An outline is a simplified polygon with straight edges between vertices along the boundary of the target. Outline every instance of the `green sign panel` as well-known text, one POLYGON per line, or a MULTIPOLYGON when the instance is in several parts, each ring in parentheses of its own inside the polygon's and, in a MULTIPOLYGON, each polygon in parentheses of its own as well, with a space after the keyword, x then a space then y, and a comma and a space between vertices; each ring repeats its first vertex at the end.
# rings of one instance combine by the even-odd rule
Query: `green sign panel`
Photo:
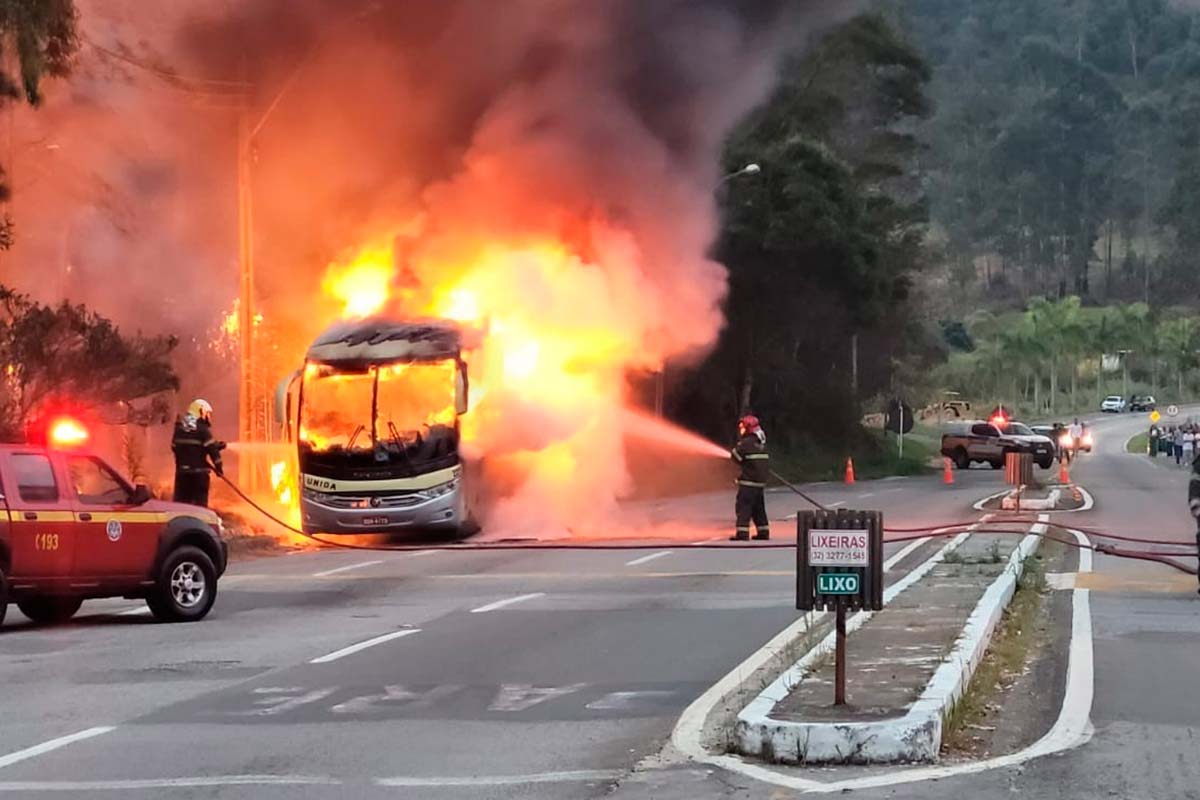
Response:
POLYGON ((856 573, 819 573, 817 577, 817 593, 828 595, 854 595, 859 593, 860 583, 860 576, 856 573))

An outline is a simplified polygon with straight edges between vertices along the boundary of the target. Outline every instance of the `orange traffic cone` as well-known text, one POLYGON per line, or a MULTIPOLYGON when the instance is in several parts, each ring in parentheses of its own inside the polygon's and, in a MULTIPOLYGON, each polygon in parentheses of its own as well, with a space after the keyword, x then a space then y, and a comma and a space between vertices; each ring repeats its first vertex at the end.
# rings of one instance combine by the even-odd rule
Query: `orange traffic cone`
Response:
POLYGON ((846 463, 845 474, 845 483, 852 486, 855 482, 855 477, 852 458, 848 458, 846 463))
POLYGON ((950 458, 946 457, 944 460, 943 484, 950 485, 954 483, 953 471, 952 466, 952 462, 950 458))
POLYGON ((1066 461, 1061 459, 1060 463, 1059 482, 1065 485, 1070 483, 1070 479, 1066 461))

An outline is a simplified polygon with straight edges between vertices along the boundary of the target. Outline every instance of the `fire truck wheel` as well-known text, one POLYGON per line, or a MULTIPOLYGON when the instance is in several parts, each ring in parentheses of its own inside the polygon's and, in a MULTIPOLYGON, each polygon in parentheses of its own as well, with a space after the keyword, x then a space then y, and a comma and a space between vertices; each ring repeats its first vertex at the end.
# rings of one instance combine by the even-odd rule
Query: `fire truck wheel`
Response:
POLYGON ((26 598, 17 602, 18 609, 32 621, 38 624, 49 625, 63 623, 70 619, 80 609, 82 602, 82 598, 47 596, 26 598))
POLYGON ((8 602, 8 585, 6 575, 2 567, 0 567, 0 624, 2 624, 6 614, 8 602))
POLYGON ((202 550, 191 546, 181 546, 173 551, 164 561, 155 587, 147 598, 147 603, 155 617, 163 621, 180 622, 198 621, 206 616, 215 601, 217 586, 216 572, 211 560, 202 550))

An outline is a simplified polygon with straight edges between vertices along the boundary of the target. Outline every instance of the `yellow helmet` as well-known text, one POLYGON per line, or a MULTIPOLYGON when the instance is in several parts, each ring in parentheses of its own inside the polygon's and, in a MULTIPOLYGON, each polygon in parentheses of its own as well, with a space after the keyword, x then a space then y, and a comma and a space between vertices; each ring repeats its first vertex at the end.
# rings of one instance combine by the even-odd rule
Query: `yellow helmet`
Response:
POLYGON ((207 400, 197 398, 187 407, 187 414, 198 419, 210 420, 213 410, 211 405, 207 400))

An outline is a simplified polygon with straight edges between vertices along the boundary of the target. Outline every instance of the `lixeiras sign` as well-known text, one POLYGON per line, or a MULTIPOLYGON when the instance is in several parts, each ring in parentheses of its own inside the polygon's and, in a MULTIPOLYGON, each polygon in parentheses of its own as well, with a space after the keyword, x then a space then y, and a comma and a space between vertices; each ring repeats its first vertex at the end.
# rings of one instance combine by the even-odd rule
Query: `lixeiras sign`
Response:
POLYGON ((868 530, 838 529, 819 530, 814 529, 809 532, 808 547, 808 566, 813 567, 865 567, 869 565, 869 544, 870 538, 868 530))

